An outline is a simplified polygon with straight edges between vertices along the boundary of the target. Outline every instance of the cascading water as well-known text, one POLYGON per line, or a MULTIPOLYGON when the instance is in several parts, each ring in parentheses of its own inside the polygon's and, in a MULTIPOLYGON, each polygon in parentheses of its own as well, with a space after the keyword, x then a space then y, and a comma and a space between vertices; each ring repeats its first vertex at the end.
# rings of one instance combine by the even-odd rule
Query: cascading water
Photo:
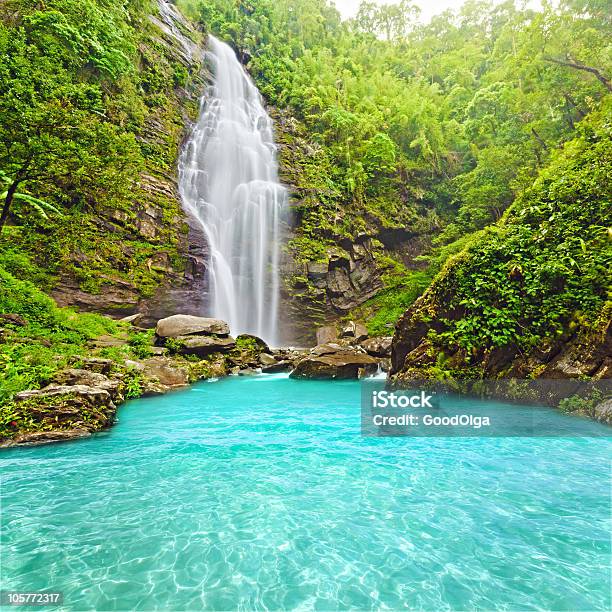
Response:
POLYGON ((232 334, 252 333, 272 344, 278 343, 278 320, 280 221, 287 199, 286 192, 279 182, 272 123, 263 106, 260 94, 228 45, 210 35, 208 57, 212 66, 213 83, 203 98, 200 116, 181 158, 179 166, 179 187, 184 207, 202 223, 209 244, 210 315, 228 321, 232 334))

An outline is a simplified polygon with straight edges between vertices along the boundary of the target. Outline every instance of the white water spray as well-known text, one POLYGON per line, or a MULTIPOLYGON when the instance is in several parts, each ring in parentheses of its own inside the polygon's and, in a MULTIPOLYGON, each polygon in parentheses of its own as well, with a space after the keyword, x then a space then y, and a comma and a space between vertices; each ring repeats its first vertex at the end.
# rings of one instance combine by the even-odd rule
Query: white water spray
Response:
POLYGON ((179 163, 179 187, 184 207, 202 223, 210 250, 209 274, 211 315, 227 321, 233 334, 252 333, 274 345, 278 344, 278 325, 280 218, 287 201, 286 191, 279 182, 272 123, 263 106, 260 94, 228 45, 210 36, 208 58, 212 66, 213 82, 203 99, 200 116, 179 163))

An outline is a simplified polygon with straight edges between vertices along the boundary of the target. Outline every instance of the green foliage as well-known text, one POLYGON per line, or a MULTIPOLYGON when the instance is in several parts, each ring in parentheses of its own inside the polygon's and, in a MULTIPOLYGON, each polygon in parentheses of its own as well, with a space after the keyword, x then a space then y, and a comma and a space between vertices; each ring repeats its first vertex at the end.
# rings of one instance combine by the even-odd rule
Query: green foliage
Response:
POLYGON ((18 280, 0 268, 0 313, 14 313, 22 316, 31 322, 43 326, 52 327, 58 323, 58 317, 52 300, 41 292, 33 285, 28 282, 18 280))
POLYGON ((570 397, 562 399, 559 403, 559 409, 564 412, 568 413, 581 414, 589 416, 594 416, 595 408, 606 399, 603 393, 598 389, 594 389, 585 395, 574 395, 570 397))
POLYGON ((132 349, 132 351, 138 358, 146 358, 151 356, 152 354, 151 348, 153 344, 154 330, 146 330, 148 331, 136 332, 132 331, 130 334, 129 343, 132 349))
POLYGON ((500 223, 489 228, 476 238, 458 255, 450 259, 431 287, 427 302, 435 304, 444 330, 430 333, 432 342, 450 354, 461 348, 468 355, 481 355, 483 350, 512 345, 522 352, 528 352, 545 340, 551 342, 569 334, 586 333, 598 326, 608 298, 612 257, 609 228, 612 224, 612 192, 608 178, 612 173, 612 129, 609 121, 610 102, 580 126, 579 135, 558 152, 531 188, 527 189, 509 209, 500 223))
POLYGON ((51 287, 58 274, 75 277, 85 292, 102 293, 106 282, 127 281, 142 295, 152 295, 164 273, 154 265, 159 255, 180 267, 175 219, 179 212, 179 202, 160 191, 142 189, 141 172, 156 176, 174 167, 184 124, 184 112, 194 110, 184 100, 184 89, 193 79, 172 48, 161 43, 161 34, 149 17, 156 5, 146 0, 115 3, 107 0, 50 0, 42 4, 25 0, 8 0, 0 6, 0 228, 7 223, 0 237, 0 251, 22 251, 43 272, 45 289, 51 287), (159 209, 163 221, 154 237, 140 229, 138 215, 144 206, 159 209), (150 138, 150 123, 161 126, 162 138, 150 138))
POLYGON ((240 335, 236 340, 236 345, 235 349, 240 352, 244 351, 249 352, 254 352, 258 350, 257 341, 253 338, 248 336, 240 335))
POLYGON ((176 338, 170 338, 165 338, 164 346, 168 349, 169 353, 174 355, 178 353, 183 349, 185 345, 183 340, 176 338))
MULTIPOLYGON (((588 6, 564 1, 556 10, 548 4, 541 12, 516 8, 513 3, 466 3, 455 16, 448 11, 425 25, 416 24, 417 9, 408 1, 382 6, 364 1, 355 19, 343 24, 325 0, 263 0, 259 2, 216 0, 199 3, 200 19, 205 28, 251 53, 249 68, 264 95, 278 108, 287 108, 305 126, 311 142, 320 145, 316 155, 331 162, 318 164, 318 174, 328 177, 341 208, 359 210, 367 199, 383 195, 400 206, 408 200, 420 207, 420 214, 433 209, 450 224, 438 241, 443 245, 499 219, 520 191, 531 183, 557 143, 571 136, 575 126, 607 92, 592 73, 551 61, 569 56, 603 71, 610 62, 610 45, 605 14, 588 6)), ((320 179, 313 177, 303 185, 323 204, 330 203, 320 179)), ((195 1, 187 3, 193 12, 195 1)))
POLYGON ((71 358, 83 352, 88 341, 102 335, 118 333, 118 324, 110 319, 91 313, 78 314, 68 309, 59 309, 52 300, 28 281, 19 280, 0 267, 0 313, 18 314, 27 321, 24 327, 5 321, 0 322, 4 330, 0 334, 0 403, 5 402, 15 393, 30 388, 37 388, 47 383, 57 371, 68 364, 71 358))
MULTIPOLYGON (((248 68, 268 102, 291 115, 294 122, 280 121, 281 162, 293 170, 287 179, 298 188, 297 231, 288 248, 298 262, 324 261, 338 239, 393 226, 421 233, 436 231, 433 253, 428 254, 432 274, 470 241, 470 236, 502 218, 515 199, 530 186, 563 142, 574 137, 576 126, 604 100, 608 87, 594 73, 579 67, 591 67, 606 77, 611 58, 609 21, 599 5, 567 1, 535 11, 512 3, 468 2, 454 14, 448 10, 423 26, 416 22, 418 10, 407 0, 390 5, 363 2, 355 19, 343 23, 325 0, 212 0, 198 3, 184 0, 194 15, 198 6, 201 25, 250 55, 248 68)), ((487 341, 504 343, 517 333, 504 337, 510 326, 502 308, 485 314, 500 328, 487 341)), ((394 317, 411 300, 412 292, 396 299, 391 289, 379 301, 389 302, 381 321, 394 317)), ((481 328, 476 322, 464 321, 466 335, 481 328)))
POLYGON ((420 271, 403 271, 400 276, 396 274, 392 279, 387 279, 386 285, 384 289, 357 309, 352 316, 365 319, 368 332, 371 336, 388 336, 393 334, 395 324, 405 310, 411 306, 414 302, 425 290, 431 281, 431 276, 428 272, 420 271))
POLYGON ((122 383, 125 397, 127 399, 132 399, 140 397, 143 393, 142 382, 142 374, 137 370, 129 367, 124 374, 122 383))

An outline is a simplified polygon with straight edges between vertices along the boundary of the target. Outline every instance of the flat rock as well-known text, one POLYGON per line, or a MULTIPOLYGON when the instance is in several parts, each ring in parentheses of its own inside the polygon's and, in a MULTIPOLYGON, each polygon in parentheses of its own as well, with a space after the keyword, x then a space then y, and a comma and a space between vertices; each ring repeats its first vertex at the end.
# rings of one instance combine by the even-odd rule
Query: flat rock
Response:
POLYGON ((178 350, 179 354, 188 355, 206 356, 216 352, 227 352, 235 348, 236 342, 233 337, 197 336, 180 336, 175 339, 180 341, 182 345, 178 350))
POLYGON ((89 399, 97 404, 99 404, 110 401, 110 394, 105 390, 97 387, 93 387, 86 385, 51 385, 42 389, 25 391, 18 393, 14 396, 14 400, 18 402, 29 400, 33 398, 50 398, 65 395, 72 395, 89 399))
POLYGON ((119 320, 122 322, 129 323, 136 326, 137 325, 143 320, 144 316, 142 313, 138 313, 124 317, 119 320))
POLYGON ((309 354, 312 355, 323 355, 336 353, 345 350, 345 348, 339 344, 335 343, 327 343, 325 344, 319 345, 312 349, 309 354))
POLYGON ((91 432, 85 429, 75 428, 77 429, 57 430, 50 430, 46 431, 22 434, 16 436, 11 440, 2 443, 0 446, 9 446, 31 444, 40 444, 63 441, 86 437, 91 435, 91 432))
POLYGON ((224 336, 229 335, 229 327, 226 322, 218 319, 193 316, 194 315, 184 315, 178 314, 162 319, 157 322, 156 331, 156 335, 161 338, 175 338, 181 336, 214 334, 224 336))
POLYGON ((293 362, 286 360, 276 362, 270 365, 264 365, 261 369, 263 373, 269 374, 287 372, 293 368, 293 362))
MULTIPOLYGON (((108 391, 113 400, 121 399, 118 392, 119 382, 118 380, 109 379, 106 375, 83 369, 72 368, 59 372, 54 379, 54 384, 62 386, 78 386, 82 385, 102 389, 108 391)), ((53 385, 46 388, 53 387, 53 385)))
POLYGON ((354 379, 376 373, 378 366, 377 360, 365 353, 341 350, 336 352, 321 354, 311 354, 297 363, 295 369, 290 373, 291 378, 338 379, 354 379))
POLYGON ((127 344, 129 340, 127 333, 121 333, 116 335, 104 335, 96 338, 89 342, 88 341, 88 345, 97 348, 106 348, 119 347, 123 346, 127 344))
POLYGON ((149 346, 148 349, 152 355, 156 355, 161 356, 168 354, 168 349, 164 347, 156 346, 149 346))

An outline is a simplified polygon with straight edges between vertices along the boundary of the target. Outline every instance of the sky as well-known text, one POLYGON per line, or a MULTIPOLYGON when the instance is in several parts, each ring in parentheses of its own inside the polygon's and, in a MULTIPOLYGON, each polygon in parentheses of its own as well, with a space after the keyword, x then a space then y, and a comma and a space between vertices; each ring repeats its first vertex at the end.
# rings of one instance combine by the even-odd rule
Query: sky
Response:
MULTIPOLYGON (((428 22, 434 14, 438 14, 448 9, 455 9, 460 7, 466 0, 414 0, 414 3, 421 8, 421 21, 428 22)), ((361 0, 333 0, 344 19, 345 18, 353 17, 356 13, 361 0)), ((394 3, 393 0, 375 0, 377 4, 387 4, 394 3)), ((538 5, 537 0, 534 0, 528 3, 531 5, 538 5)))

